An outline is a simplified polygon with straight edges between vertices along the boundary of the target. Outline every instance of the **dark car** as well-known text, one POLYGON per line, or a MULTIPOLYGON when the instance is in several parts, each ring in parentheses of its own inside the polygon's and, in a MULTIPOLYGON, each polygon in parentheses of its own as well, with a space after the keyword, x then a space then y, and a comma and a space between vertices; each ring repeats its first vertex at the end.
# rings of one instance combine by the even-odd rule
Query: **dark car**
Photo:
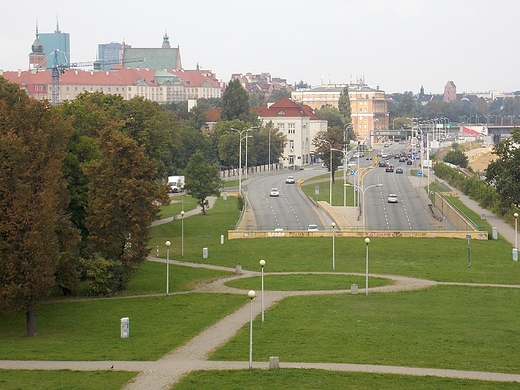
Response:
POLYGON ((391 165, 389 165, 387 166, 385 171, 388 172, 392 172, 394 171, 394 167, 391 165))
POLYGON ((379 167, 386 167, 387 166, 386 162, 382 161, 378 163, 379 167))
POLYGON ((398 174, 403 174, 403 169, 399 167, 397 169, 396 167, 395 173, 398 174))
POLYGON ((407 160, 406 164, 407 162, 407 165, 412 165, 413 164, 412 160, 408 159, 410 160, 407 160))

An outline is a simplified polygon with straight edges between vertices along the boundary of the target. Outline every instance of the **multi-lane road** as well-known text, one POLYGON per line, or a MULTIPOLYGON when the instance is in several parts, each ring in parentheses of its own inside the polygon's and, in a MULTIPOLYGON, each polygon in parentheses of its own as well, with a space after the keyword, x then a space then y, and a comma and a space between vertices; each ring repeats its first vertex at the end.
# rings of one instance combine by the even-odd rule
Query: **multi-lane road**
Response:
MULTIPOLYGON (((401 230, 416 230, 431 229, 431 223, 428 215, 429 211, 410 181, 411 169, 414 173, 419 169, 391 157, 389 161, 395 168, 399 167, 403 168, 403 173, 388 172, 382 167, 374 166, 374 160, 366 160, 362 157, 359 161, 361 167, 372 167, 363 177, 361 196, 362 204, 364 199, 365 223, 367 229, 401 230), (397 194, 398 203, 388 203, 388 194, 397 194)), ((306 179, 327 173, 326 168, 321 168, 320 163, 312 166, 306 166, 304 170, 290 171, 257 177, 250 181, 246 187, 247 195, 255 216, 257 228, 272 230, 279 228, 286 230, 306 230, 310 224, 321 224, 318 214, 322 212, 307 201, 299 192, 295 184, 286 184, 285 180, 290 174, 297 180, 301 178, 306 179), (280 197, 270 197, 269 192, 272 187, 280 189, 280 197)), ((403 151, 408 151, 409 146, 395 143, 383 149, 385 153, 393 154, 403 151)), ((338 170, 335 177, 339 177, 343 174, 338 170)), ((379 148, 372 153, 381 152, 379 148)))

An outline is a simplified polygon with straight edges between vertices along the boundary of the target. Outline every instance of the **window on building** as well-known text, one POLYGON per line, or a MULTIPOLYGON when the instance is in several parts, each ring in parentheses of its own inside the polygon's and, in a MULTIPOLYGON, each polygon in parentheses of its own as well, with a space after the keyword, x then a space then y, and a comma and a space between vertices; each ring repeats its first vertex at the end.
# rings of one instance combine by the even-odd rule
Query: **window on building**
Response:
POLYGON ((294 140, 290 140, 288 141, 289 149, 293 151, 294 150, 294 146, 295 146, 294 140))
POLYGON ((295 134, 295 123, 288 123, 288 134, 295 134))
POLYGON ((278 129, 283 133, 285 132, 285 123, 281 123, 277 124, 278 129))

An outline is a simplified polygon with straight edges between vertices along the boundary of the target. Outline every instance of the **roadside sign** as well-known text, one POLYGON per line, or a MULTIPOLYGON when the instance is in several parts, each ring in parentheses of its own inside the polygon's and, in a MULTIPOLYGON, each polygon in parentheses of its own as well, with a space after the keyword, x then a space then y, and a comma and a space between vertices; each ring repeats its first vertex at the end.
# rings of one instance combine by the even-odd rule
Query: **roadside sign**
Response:
POLYGON ((356 170, 355 169, 351 169, 350 171, 350 175, 353 176, 356 174, 356 170))
POLYGON ((319 195, 319 191, 320 193, 319 189, 319 185, 316 185, 315 188, 315 194, 318 195, 319 195))
POLYGON ((422 171, 418 171, 417 175, 419 176, 417 177, 423 177, 423 172, 422 171))

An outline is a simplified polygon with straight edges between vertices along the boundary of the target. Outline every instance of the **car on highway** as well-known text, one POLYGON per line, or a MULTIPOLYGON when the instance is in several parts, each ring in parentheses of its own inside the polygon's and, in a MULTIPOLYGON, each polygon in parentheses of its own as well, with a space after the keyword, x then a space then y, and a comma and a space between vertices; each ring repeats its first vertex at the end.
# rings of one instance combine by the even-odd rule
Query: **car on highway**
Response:
POLYGON ((409 160, 408 159, 406 163, 408 164, 406 165, 412 165, 413 163, 411 159, 410 159, 409 160))
POLYGON ((280 194, 278 189, 273 187, 273 188, 270 189, 269 194, 270 197, 279 197, 280 194))
POLYGON ((288 176, 285 181, 286 184, 295 184, 295 180, 294 176, 288 176))
POLYGON ((394 172, 394 167, 392 165, 388 165, 385 170, 387 172, 394 172))
POLYGON ((311 231, 319 231, 319 229, 317 225, 315 224, 309 224, 308 227, 308 229, 306 230, 311 231))
POLYGON ((388 203, 398 203, 398 198, 396 194, 389 194, 387 198, 388 203))
POLYGON ((397 167, 399 168, 396 168, 395 173, 398 174, 403 174, 403 169, 401 167, 397 167))
POLYGON ((387 163, 384 161, 380 161, 378 165, 380 166, 378 167, 387 167, 387 163))

